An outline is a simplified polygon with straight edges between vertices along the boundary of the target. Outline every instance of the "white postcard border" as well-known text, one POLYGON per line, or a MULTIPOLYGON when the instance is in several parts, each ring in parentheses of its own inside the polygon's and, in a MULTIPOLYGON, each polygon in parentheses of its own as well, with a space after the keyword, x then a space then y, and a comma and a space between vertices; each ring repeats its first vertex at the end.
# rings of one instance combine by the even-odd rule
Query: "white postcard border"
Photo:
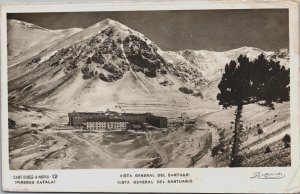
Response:
MULTIPOLYGON (((108 192, 218 192, 267 192, 271 193, 292 192, 299 192, 299 159, 300 140, 299 129, 299 112, 300 108, 299 101, 299 17, 297 3, 293 1, 262 1, 241 2, 225 1, 164 1, 160 2, 117 2, 90 4, 46 4, 16 5, 9 5, 1 7, 1 115, 2 149, 2 183, 4 191, 54 191, 93 192, 97 191, 108 192), (146 169, 96 169, 74 170, 29 170, 23 171, 13 170, 9 170, 8 155, 8 123, 7 89, 7 40, 6 13, 39 12, 61 12, 84 11, 112 11, 155 10, 192 10, 215 9, 266 9, 268 8, 285 8, 289 9, 290 50, 291 84, 291 111, 292 163, 291 167, 249 168, 202 168, 146 169), (191 184, 157 184, 153 185, 137 184, 123 185, 117 184, 117 180, 126 180, 126 178, 120 178, 121 174, 149 173, 160 174, 177 173, 175 172, 190 173, 190 177, 194 182, 191 184), (56 183, 52 185, 15 185, 12 177, 19 174, 38 175, 58 175, 56 183), (284 173, 283 179, 250 179, 255 172, 270 173, 284 173)), ((154 182, 160 178, 153 178, 154 182)), ((129 177, 130 181, 135 179, 129 177)))

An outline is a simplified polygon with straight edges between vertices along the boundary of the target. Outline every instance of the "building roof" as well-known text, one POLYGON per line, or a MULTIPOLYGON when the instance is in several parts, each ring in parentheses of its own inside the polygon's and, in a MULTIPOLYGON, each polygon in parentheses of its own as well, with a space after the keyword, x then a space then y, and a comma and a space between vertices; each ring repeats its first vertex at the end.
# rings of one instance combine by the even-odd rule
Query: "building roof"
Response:
POLYGON ((74 111, 68 114, 72 116, 75 115, 99 115, 112 114, 116 114, 128 116, 146 116, 153 115, 153 114, 148 112, 146 113, 119 113, 116 111, 110 111, 102 112, 104 111, 94 112, 78 112, 74 111))
POLYGON ((149 116, 148 118, 161 119, 168 119, 165 117, 159 116, 151 115, 153 116, 149 116))
POLYGON ((122 119, 117 119, 103 118, 94 118, 90 119, 87 119, 86 122, 126 122, 126 120, 122 119))
POLYGON ((103 112, 72 112, 68 114, 72 116, 75 115, 105 115, 105 113, 103 112))
POLYGON ((152 113, 123 113, 120 115, 129 116, 141 116, 152 115, 152 113))

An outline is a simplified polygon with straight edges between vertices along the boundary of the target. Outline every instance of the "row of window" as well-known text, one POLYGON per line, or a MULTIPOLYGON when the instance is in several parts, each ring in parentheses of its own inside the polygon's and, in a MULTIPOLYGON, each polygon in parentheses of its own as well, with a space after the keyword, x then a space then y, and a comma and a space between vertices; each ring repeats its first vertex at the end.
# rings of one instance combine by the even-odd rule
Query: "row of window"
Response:
POLYGON ((87 122, 87 125, 95 126, 99 125, 97 126, 113 125, 118 126, 126 125, 126 123, 124 122, 121 123, 117 122, 109 122, 111 123, 103 122, 87 122))
POLYGON ((106 123, 87 123, 87 125, 96 126, 106 126, 106 123))
MULTIPOLYGON (((97 127, 88 127, 86 128, 92 130, 101 129, 106 129, 106 127, 99 127, 95 126, 97 127)), ((124 126, 120 127, 114 127, 109 129, 126 129, 126 127, 124 126)))

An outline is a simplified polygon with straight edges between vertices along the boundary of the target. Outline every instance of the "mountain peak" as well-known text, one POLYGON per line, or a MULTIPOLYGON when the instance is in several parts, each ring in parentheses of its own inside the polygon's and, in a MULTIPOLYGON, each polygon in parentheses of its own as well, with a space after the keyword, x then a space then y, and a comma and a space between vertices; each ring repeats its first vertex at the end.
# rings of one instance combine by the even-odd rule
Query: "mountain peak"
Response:
MULTIPOLYGON (((99 33, 100 32, 107 31, 107 33, 111 34, 112 37, 120 37, 123 39, 131 35, 136 36, 143 40, 149 44, 153 44, 153 42, 148 39, 145 35, 117 21, 113 20, 109 18, 106 18, 106 19, 99 22, 89 27, 83 31, 83 32, 87 34, 91 34, 95 35, 99 33)), ((90 38, 92 36, 85 36, 90 38)))
POLYGON ((115 23, 120 23, 116 21, 109 18, 106 18, 106 19, 102 21, 104 23, 108 25, 111 25, 115 23))
POLYGON ((113 20, 109 18, 106 18, 106 19, 91 26, 88 28, 95 28, 107 26, 114 27, 118 28, 129 29, 128 27, 123 24, 120 23, 120 22, 113 20))
POLYGON ((44 28, 34 24, 26 22, 13 19, 9 19, 8 22, 8 23, 11 27, 12 25, 14 26, 18 26, 22 28, 33 29, 37 29, 41 30, 48 31, 49 29, 44 28))

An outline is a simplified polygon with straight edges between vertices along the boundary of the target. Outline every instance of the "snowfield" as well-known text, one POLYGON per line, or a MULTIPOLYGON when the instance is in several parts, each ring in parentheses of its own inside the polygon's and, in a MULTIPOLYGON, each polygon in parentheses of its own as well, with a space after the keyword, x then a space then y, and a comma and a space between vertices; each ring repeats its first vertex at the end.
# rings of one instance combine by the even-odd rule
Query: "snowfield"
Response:
POLYGON ((50 30, 37 26, 33 24, 15 20, 11 19, 12 20, 8 20, 8 53, 9 67, 13 66, 13 65, 21 62, 37 54, 47 48, 51 45, 81 31, 83 29, 77 28, 57 30, 50 30))

